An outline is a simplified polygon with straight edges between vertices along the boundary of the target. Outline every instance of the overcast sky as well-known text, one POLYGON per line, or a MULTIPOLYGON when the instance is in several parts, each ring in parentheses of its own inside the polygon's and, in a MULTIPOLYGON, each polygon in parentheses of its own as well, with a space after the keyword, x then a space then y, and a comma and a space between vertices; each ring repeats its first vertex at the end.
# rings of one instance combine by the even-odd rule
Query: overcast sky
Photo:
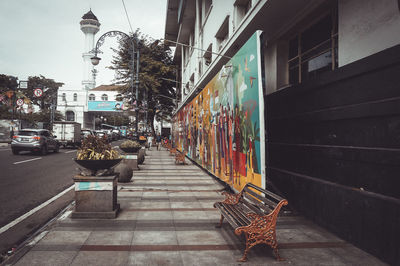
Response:
MULTIPOLYGON (((82 88, 81 82, 83 77, 83 62, 82 55, 84 48, 84 35, 80 28, 81 17, 91 9, 101 23, 100 30, 95 36, 95 43, 102 34, 112 30, 118 30, 127 33, 131 32, 128 21, 126 17, 122 0, 0 0, 0 74, 5 74, 15 76, 24 81, 29 76, 43 75, 56 81, 65 83, 63 89, 82 88)), ((138 27, 141 32, 155 38, 163 38, 165 28, 166 0, 124 0, 134 32, 138 27)), ((110 64, 113 53, 109 47, 117 47, 116 39, 108 37, 101 49, 104 53, 99 56, 103 59, 96 68, 99 72, 96 81, 96 85, 111 84, 114 77, 114 72, 104 68, 110 64)))

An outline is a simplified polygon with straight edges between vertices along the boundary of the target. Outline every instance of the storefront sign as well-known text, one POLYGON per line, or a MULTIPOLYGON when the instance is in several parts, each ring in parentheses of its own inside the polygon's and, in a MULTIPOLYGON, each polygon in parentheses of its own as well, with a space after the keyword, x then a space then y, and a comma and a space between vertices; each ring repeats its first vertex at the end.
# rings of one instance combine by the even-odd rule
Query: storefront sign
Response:
POLYGON ((123 102, 121 101, 89 101, 88 104, 88 111, 115 111, 117 112, 122 111, 123 106, 123 102))

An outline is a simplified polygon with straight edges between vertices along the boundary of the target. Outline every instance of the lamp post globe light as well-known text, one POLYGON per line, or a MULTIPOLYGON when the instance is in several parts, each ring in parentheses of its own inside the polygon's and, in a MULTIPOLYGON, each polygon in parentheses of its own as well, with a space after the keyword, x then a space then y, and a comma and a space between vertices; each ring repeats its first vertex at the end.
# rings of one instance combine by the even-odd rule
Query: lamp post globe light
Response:
POLYGON ((136 136, 138 136, 138 98, 139 90, 138 92, 139 82, 139 59, 140 55, 139 50, 135 52, 135 48, 134 37, 131 37, 127 34, 123 32, 119 31, 110 31, 103 34, 98 40, 94 49, 90 52, 95 54, 91 59, 91 63, 95 66, 99 64, 101 58, 97 56, 101 51, 99 50, 100 46, 104 43, 106 37, 112 37, 119 36, 122 38, 127 39, 131 41, 132 50, 131 61, 132 59, 131 66, 131 71, 132 75, 131 80, 131 103, 132 107, 134 106, 135 116, 135 128, 136 136), (133 92, 134 84, 135 82, 135 100, 134 102, 133 96, 133 92), (135 54, 136 52, 136 73, 135 70, 135 54), (135 107, 134 104, 136 101, 135 107))

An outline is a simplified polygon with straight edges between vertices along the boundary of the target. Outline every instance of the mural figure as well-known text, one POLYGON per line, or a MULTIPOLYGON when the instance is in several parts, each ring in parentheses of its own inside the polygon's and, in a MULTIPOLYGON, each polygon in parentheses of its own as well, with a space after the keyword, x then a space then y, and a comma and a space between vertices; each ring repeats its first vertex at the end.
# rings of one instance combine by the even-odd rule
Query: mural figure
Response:
POLYGON ((260 110, 260 104, 263 99, 259 75, 259 58, 260 54, 258 50, 259 42, 256 32, 246 43, 194 99, 179 111, 174 118, 173 132, 176 147, 181 150, 185 150, 192 159, 235 189, 240 190, 246 183, 251 182, 262 187, 262 167, 261 144, 260 127, 263 116, 263 110, 260 110))

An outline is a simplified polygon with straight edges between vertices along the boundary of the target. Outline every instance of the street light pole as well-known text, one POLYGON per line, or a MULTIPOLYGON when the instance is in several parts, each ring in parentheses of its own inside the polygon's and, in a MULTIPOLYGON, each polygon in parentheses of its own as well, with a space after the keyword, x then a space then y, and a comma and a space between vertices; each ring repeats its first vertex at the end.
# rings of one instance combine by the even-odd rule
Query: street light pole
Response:
MULTIPOLYGON (((137 54, 136 70, 135 84, 136 94, 135 96, 136 100, 135 117, 136 115, 135 124, 135 130, 137 138, 139 137, 138 128, 139 110, 138 106, 139 92, 139 60, 140 54, 138 49, 137 54)), ((132 56, 133 60, 133 64, 134 62, 134 48, 133 48, 133 54, 132 56)), ((135 47, 134 46, 134 43, 132 39, 132 47, 135 47)), ((132 74, 134 77, 135 75, 134 73, 133 73, 132 74)))
POLYGON ((101 59, 96 55, 101 52, 99 49, 102 44, 103 44, 106 37, 114 37, 118 35, 131 40, 132 52, 132 60, 131 73, 132 71, 131 85, 132 93, 131 91, 132 98, 131 102, 133 107, 134 104, 133 95, 133 82, 135 82, 135 87, 136 91, 135 98, 136 104, 134 109, 136 118, 135 121, 135 131, 138 136, 138 114, 139 108, 138 110, 139 87, 139 61, 140 55, 139 50, 135 51, 135 46, 134 39, 133 35, 132 38, 127 34, 120 31, 109 31, 101 36, 98 40, 94 49, 90 52, 95 54, 91 59, 93 65, 98 65, 101 59), (136 74, 135 71, 135 53, 136 53, 136 70, 136 74))

